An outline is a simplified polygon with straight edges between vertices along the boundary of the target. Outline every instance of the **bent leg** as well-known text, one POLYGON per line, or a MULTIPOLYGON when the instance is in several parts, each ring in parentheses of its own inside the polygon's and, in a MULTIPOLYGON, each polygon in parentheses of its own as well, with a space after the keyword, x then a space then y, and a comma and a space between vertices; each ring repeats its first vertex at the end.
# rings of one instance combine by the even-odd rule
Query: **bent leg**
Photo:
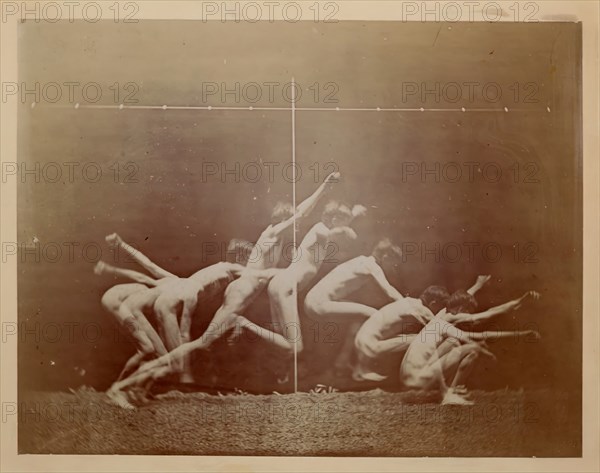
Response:
POLYGON ((128 283, 126 284, 118 284, 108 289, 101 298, 101 304, 103 308, 115 316, 118 317, 117 313, 121 305, 126 298, 133 294, 148 288, 145 285, 137 283, 128 283))
POLYGON ((143 385, 150 380, 155 380, 165 376, 176 372, 175 361, 180 360, 197 350, 204 350, 208 348, 229 329, 234 327, 236 320, 236 315, 220 308, 215 315, 208 328, 205 333, 195 340, 181 345, 170 352, 141 366, 137 371, 127 378, 119 382, 114 383, 110 390, 117 391, 136 385, 143 385))
POLYGON ((287 352, 289 351, 290 344, 288 340, 282 335, 267 329, 252 322, 244 316, 237 315, 237 324, 239 324, 241 328, 246 329, 277 347, 287 352))
POLYGON ((155 287, 158 281, 144 274, 134 270, 119 268, 111 265, 102 261, 98 261, 94 268, 94 273, 98 275, 105 274, 112 274, 116 276, 125 278, 145 285, 149 287, 155 287))
POLYGON ((122 240, 120 236, 114 233, 105 237, 106 242, 112 247, 123 249, 135 262, 152 274, 155 278, 160 279, 168 277, 176 277, 175 275, 162 268, 152 261, 145 255, 122 240))
POLYGON ((297 289, 295 284, 286 278, 290 276, 282 272, 281 276, 276 276, 271 282, 268 287, 272 319, 275 324, 280 324, 287 333, 290 327, 295 331, 294 335, 292 339, 286 339, 289 353, 300 353, 303 348, 297 302, 297 289))
MULTIPOLYGON (((182 344, 191 341, 191 333, 192 317, 197 305, 197 295, 195 294, 192 296, 184 299, 183 304, 181 318, 179 328, 182 344)), ((191 367, 191 356, 185 356, 182 360, 182 372, 179 380, 184 383, 189 383, 194 382, 194 379, 191 367)))
MULTIPOLYGON (((168 352, 180 346, 183 342, 179 327, 177 314, 178 308, 181 304, 178 298, 173 298, 166 294, 161 294, 157 299, 153 307, 161 339, 162 339, 168 352)), ((174 369, 181 373, 183 370, 183 362, 180 360, 174 360, 174 369)))

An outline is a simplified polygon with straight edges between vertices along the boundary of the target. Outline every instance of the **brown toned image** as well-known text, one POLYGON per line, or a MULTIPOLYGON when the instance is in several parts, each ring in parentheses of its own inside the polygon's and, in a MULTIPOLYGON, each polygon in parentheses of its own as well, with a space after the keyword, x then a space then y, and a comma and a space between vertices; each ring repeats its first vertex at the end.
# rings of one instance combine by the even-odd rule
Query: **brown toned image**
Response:
MULTIPOLYGON (((228 11, 221 2, 197 2, 194 20, 139 16, 145 2, 81 2, 72 19, 62 2, 38 3, 37 18, 16 1, 2 8, 3 22, 16 22, 16 81, 2 81, 3 103, 16 103, 16 160, 2 160, 2 185, 16 186, 16 239, 2 239, 2 261, 16 264, 16 320, 2 322, 2 342, 17 345, 17 402, 2 402, 3 423, 15 419, 17 454, 206 456, 582 458, 583 336, 584 311, 583 21, 495 21, 489 8, 483 21, 454 21, 452 8, 438 7, 436 21, 377 21, 341 18, 337 2, 270 2, 272 19, 264 2, 238 2, 228 11)), ((400 2, 403 15, 420 15, 421 2, 400 2)), ((517 1, 521 18, 537 12, 517 1)))

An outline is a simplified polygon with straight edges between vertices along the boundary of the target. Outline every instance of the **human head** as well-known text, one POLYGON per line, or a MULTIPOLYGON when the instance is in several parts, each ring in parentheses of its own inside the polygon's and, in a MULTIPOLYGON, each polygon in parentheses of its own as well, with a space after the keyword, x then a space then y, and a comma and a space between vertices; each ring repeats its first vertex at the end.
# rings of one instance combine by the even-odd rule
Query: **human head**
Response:
POLYGON ((402 252, 399 246, 394 245, 389 238, 383 238, 375 245, 372 251, 372 255, 380 266, 387 262, 394 264, 398 262, 402 256, 402 252))
POLYGON ((275 206, 271 215, 271 224, 275 225, 284 221, 292 217, 293 213, 293 207, 290 203, 284 202, 278 202, 275 206))
POLYGON ((447 311, 453 314, 464 313, 473 313, 477 307, 477 302, 474 296, 463 290, 457 290, 449 297, 446 305, 447 311))
POLYGON ((253 249, 254 245, 246 240, 234 238, 229 241, 227 249, 227 261, 234 262, 242 265, 246 265, 249 259, 253 249))
POLYGON ((433 285, 426 288, 419 297, 419 298, 426 307, 430 309, 433 314, 436 314, 445 307, 447 306, 447 301, 449 297, 449 293, 445 287, 433 285))
POLYGON ((326 204, 322 214, 321 220, 329 229, 337 226, 345 226, 349 225, 353 218, 352 212, 350 208, 347 204, 332 200, 326 204))

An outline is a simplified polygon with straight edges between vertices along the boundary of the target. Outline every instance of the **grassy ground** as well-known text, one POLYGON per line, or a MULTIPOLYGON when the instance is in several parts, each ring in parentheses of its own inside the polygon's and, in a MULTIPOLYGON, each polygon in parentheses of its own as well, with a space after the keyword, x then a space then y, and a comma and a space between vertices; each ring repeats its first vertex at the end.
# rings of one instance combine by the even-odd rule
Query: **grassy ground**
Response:
POLYGON ((390 393, 378 390, 355 393, 264 395, 236 395, 216 396, 199 393, 168 392, 135 411, 125 411, 106 403, 105 395, 81 388, 77 393, 29 393, 21 397, 19 409, 19 453, 257 455, 431 456, 580 456, 579 420, 572 415, 573 400, 567 396, 540 390, 529 393, 517 391, 472 392, 475 406, 438 406, 435 394, 425 396, 412 393, 390 393))

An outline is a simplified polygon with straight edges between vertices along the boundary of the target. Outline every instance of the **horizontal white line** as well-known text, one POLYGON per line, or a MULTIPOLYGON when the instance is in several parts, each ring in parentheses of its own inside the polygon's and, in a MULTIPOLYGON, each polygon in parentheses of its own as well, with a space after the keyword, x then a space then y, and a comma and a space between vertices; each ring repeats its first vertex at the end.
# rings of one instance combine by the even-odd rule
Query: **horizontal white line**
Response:
MULTIPOLYGON (((241 107, 211 106, 169 106, 165 105, 161 106, 153 105, 104 105, 86 104, 82 105, 78 104, 73 105, 55 104, 45 104, 45 106, 56 108, 91 109, 146 110, 152 109, 157 110, 194 110, 217 111, 283 111, 290 112, 293 107, 253 107, 255 106, 241 107)), ((468 112, 496 112, 500 113, 515 112, 540 112, 544 109, 489 108, 393 108, 371 107, 360 108, 332 107, 295 107, 295 111, 320 112, 440 112, 444 113, 455 112, 465 113, 468 112)), ((548 106, 545 111, 550 112, 550 108, 548 106)), ((33 109, 37 104, 32 104, 33 109)))

